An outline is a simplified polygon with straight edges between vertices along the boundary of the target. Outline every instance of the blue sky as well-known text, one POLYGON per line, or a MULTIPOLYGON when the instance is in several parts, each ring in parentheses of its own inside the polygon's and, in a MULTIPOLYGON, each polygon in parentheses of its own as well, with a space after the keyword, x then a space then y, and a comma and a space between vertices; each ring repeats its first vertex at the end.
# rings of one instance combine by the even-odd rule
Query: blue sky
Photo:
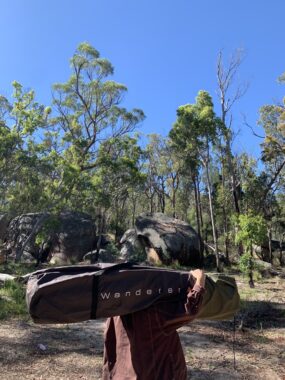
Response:
POLYGON ((249 89, 233 110, 234 128, 241 131, 235 140, 235 151, 240 152, 244 150, 258 157, 260 141, 252 135, 249 129, 243 125, 241 114, 245 114, 249 123, 255 127, 259 107, 265 104, 280 101, 284 95, 284 86, 277 84, 277 77, 285 71, 284 26, 285 0, 214 0, 82 0, 0 0, 0 38, 1 44, 0 75, 0 93, 6 96, 12 94, 11 83, 15 79, 26 87, 35 89, 39 102, 49 104, 51 100, 51 87, 52 83, 66 81, 70 75, 69 60, 80 42, 87 41, 100 51, 101 55, 111 61, 115 69, 114 79, 128 86, 128 93, 124 101, 126 107, 142 108, 147 118, 139 128, 143 134, 156 133, 167 135, 176 117, 176 110, 179 105, 194 102, 198 91, 202 89, 209 91, 213 98, 217 115, 220 111, 216 91, 216 64, 218 52, 222 49, 226 58, 237 48, 244 48, 246 55, 236 81, 249 82, 249 89))

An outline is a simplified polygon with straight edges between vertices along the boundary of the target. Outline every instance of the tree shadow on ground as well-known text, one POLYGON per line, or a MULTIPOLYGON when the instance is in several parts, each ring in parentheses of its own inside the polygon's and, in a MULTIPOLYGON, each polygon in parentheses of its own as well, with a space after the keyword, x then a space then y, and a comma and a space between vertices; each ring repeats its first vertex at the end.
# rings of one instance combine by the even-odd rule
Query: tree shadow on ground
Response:
POLYGON ((219 370, 195 368, 190 368, 192 369, 188 369, 188 379, 195 380, 237 380, 242 379, 241 375, 237 372, 233 371, 231 371, 230 375, 231 377, 229 379, 229 372, 222 369, 219 370))
POLYGON ((275 302, 267 301, 258 301, 242 301, 240 310, 237 314, 234 319, 227 321, 203 321, 203 324, 213 327, 214 326, 221 329, 233 329, 234 324, 235 322, 236 329, 247 328, 256 330, 264 329, 277 328, 281 328, 285 326, 285 304, 275 302))
POLYGON ((15 337, 12 332, 5 337, 0 337, 0 364, 5 365, 15 365, 16 363, 32 361, 36 358, 40 358, 62 355, 67 355, 71 353, 87 356, 94 357, 94 355, 103 356, 103 336, 102 323, 98 324, 98 329, 95 324, 78 324, 70 326, 69 325, 47 326, 40 326, 24 322, 19 322, 16 327, 21 332, 15 337))

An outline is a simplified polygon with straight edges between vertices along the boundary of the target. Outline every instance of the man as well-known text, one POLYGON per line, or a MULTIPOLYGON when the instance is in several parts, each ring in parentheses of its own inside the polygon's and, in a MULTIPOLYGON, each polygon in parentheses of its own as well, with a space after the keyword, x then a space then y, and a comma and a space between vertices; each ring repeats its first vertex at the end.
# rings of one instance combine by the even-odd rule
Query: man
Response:
POLYGON ((122 316, 108 318, 105 334, 104 358, 103 371, 103 380, 187 380, 187 370, 184 356, 180 340, 176 330, 185 324, 190 322, 194 319, 200 308, 205 290, 205 275, 203 271, 198 269, 190 272, 188 292, 182 297, 164 301, 152 306, 145 310, 122 316))

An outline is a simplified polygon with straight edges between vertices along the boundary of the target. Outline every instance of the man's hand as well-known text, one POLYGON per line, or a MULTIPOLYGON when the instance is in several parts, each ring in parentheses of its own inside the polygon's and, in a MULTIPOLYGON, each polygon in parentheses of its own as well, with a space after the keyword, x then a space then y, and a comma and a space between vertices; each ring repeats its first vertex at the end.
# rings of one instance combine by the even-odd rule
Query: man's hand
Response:
POLYGON ((195 269, 197 270, 190 271, 190 273, 196 280, 196 284, 197 284, 202 287, 205 287, 205 282, 206 276, 203 270, 199 269, 195 269))

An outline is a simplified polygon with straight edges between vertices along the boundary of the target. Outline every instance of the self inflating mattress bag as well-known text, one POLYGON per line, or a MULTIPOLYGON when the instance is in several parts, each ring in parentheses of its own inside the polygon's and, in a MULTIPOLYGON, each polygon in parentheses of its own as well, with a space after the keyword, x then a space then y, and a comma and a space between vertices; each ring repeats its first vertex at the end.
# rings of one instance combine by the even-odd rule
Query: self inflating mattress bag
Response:
MULTIPOLYGON (((189 272, 178 271, 161 268, 133 265, 129 263, 103 266, 96 265, 57 267, 40 270, 29 275, 28 279, 26 297, 28 308, 33 321, 37 323, 70 323, 127 314, 145 309, 156 303, 180 298, 186 302, 186 297, 188 289, 193 286, 193 277, 189 276, 189 272)), ((234 279, 227 277, 221 277, 216 282, 206 276, 206 292, 203 299, 203 303, 197 317, 201 319, 227 319, 232 317, 239 307, 239 297, 234 279)))

